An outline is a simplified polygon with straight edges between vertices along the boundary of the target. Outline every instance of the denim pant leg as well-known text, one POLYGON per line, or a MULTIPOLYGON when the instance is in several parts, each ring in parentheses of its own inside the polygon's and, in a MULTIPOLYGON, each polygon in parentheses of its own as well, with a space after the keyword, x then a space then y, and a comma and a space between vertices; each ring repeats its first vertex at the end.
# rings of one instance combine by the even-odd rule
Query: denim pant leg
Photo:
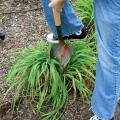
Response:
MULTIPOLYGON (((61 13, 61 17, 62 31, 63 36, 66 36, 71 34, 75 32, 78 32, 80 30, 84 27, 80 19, 79 21, 76 16, 74 11, 73 10, 69 0, 66 0, 64 7, 61 13)), ((48 3, 49 4, 51 0, 41 0, 41 1, 43 8, 46 20, 49 26, 51 31, 52 31, 55 37, 57 36, 56 29, 55 27, 53 14, 52 9, 48 7, 48 3)))
POLYGON ((119 93, 120 93, 120 1, 118 0, 94 0, 95 12, 95 22, 98 39, 98 61, 97 66, 96 77, 95 86, 92 98, 92 109, 95 114, 102 119, 106 120, 110 120, 114 115, 115 110, 117 105, 119 93))

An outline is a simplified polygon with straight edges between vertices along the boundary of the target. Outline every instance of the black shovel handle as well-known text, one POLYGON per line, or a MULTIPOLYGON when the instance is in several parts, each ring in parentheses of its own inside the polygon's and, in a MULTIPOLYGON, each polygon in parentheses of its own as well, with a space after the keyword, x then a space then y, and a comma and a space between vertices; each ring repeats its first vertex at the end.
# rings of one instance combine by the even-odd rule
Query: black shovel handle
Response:
POLYGON ((58 10, 53 9, 54 19, 55 24, 58 36, 58 38, 59 42, 65 43, 64 42, 62 38, 61 22, 60 13, 61 12, 56 11, 58 10))

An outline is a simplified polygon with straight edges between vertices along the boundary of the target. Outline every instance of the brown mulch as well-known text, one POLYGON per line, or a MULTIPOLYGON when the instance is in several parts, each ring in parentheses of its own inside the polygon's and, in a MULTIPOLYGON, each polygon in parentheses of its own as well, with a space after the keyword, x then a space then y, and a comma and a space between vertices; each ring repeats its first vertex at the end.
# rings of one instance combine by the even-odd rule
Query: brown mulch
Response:
MULTIPOLYGON (((46 33, 48 32, 48 28, 44 19, 42 9, 40 4, 40 6, 33 0, 0 0, 0 29, 1 33, 3 30, 6 34, 6 38, 4 42, 0 43, 0 102, 1 102, 3 97, 6 90, 5 86, 4 81, 5 76, 11 64, 14 63, 14 58, 13 58, 9 55, 12 51, 21 49, 26 47, 32 44, 33 45, 39 40, 45 40, 46 33)), ((23 101, 23 102, 19 109, 18 108, 15 112, 11 112, 9 102, 11 98, 8 98, 7 102, 4 104, 2 109, 0 109, 0 120, 36 120, 35 116, 33 115, 31 107, 29 101, 23 101)))
MULTIPOLYGON (((13 58, 9 55, 12 51, 22 49, 32 44, 33 45, 39 40, 45 40, 45 37, 49 30, 45 21, 41 5, 39 5, 37 0, 0 0, 0 31, 2 31, 6 32, 6 38, 4 42, 0 43, 0 102, 1 102, 6 90, 5 84, 4 83, 4 79, 10 66, 10 65, 14 63, 14 58, 13 58)), ((8 99, 6 103, 0 112, 0 120, 37 120, 33 114, 31 107, 31 105, 29 101, 25 100, 23 102, 20 106, 15 112, 11 112, 9 102, 11 98, 8 98, 8 99)), ((86 102, 87 103, 83 103, 79 97, 74 103, 75 104, 68 104, 65 112, 61 119, 62 120, 89 120, 89 119, 92 114, 90 108, 90 104, 86 102)), ((120 109, 118 109, 117 116, 119 117, 120 111, 120 109)), ((115 120, 120 120, 120 118, 115 118, 117 119, 115 120)))

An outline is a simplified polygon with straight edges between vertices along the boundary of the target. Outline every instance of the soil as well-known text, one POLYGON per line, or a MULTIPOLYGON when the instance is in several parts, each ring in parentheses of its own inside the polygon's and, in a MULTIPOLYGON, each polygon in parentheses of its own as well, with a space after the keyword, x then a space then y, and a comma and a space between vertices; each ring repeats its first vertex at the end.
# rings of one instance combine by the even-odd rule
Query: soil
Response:
MULTIPOLYGON (((17 50, 22 49, 32 44, 33 45, 39 40, 45 40, 45 37, 49 30, 44 18, 42 8, 40 3, 36 0, 0 0, 0 32, 4 31, 6 33, 6 37, 5 41, 1 42, 0 43, 0 102, 1 102, 7 89, 6 88, 4 82, 5 76, 10 66, 10 65, 14 63, 14 59, 10 55, 11 52, 17 50)), ((13 112, 10 111, 10 106, 9 102, 11 101, 11 97, 9 96, 4 102, 4 104, 2 108, 1 106, 0 113, 0 120, 37 120, 33 114, 29 100, 24 100, 20 107, 13 112)), ((91 109, 90 108, 90 104, 87 102, 82 102, 80 97, 79 96, 73 104, 68 104, 65 112, 61 119, 62 120, 89 120, 89 119, 92 115, 91 109)), ((119 113, 120 115, 120 105, 116 113, 116 120, 120 120, 119 113)))

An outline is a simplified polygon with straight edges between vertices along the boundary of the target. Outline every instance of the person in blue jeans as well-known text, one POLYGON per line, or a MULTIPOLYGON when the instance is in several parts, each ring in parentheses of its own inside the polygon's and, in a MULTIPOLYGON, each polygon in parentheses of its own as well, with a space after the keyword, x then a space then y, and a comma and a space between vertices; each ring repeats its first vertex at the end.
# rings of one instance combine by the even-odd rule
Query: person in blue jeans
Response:
MULTIPOLYGON (((120 92, 120 0, 94 0, 94 14, 95 25, 97 33, 97 38, 98 58, 96 72, 96 77, 94 90, 91 102, 92 108, 92 110, 94 114, 95 115, 89 119, 92 120, 112 120, 114 119, 114 115, 118 101, 119 96, 120 92)), ((57 43, 57 36, 56 29, 54 24, 54 20, 52 11, 51 7, 59 11, 61 11, 62 29, 63 37, 70 39, 74 38, 78 39, 82 39, 85 37, 84 26, 80 20, 78 20, 73 10, 69 0, 41 0, 42 3, 46 19, 50 28, 52 32, 52 33, 47 36, 48 41, 53 43, 57 43)))
MULTIPOLYGON (((63 37, 65 40, 68 39, 84 39, 86 35, 84 28, 83 30, 84 26, 83 24, 82 21, 78 20, 75 14, 75 12, 74 12, 70 3, 69 0, 66 0, 66 1, 62 10, 61 15, 62 33, 63 37)), ((57 38, 57 33, 54 21, 53 13, 52 9, 48 6, 50 2, 50 0, 42 0, 41 3, 42 1, 43 10, 44 8, 45 17, 49 26, 49 27, 52 32, 53 33, 48 34, 47 36, 47 40, 52 43, 58 43, 57 38)))

